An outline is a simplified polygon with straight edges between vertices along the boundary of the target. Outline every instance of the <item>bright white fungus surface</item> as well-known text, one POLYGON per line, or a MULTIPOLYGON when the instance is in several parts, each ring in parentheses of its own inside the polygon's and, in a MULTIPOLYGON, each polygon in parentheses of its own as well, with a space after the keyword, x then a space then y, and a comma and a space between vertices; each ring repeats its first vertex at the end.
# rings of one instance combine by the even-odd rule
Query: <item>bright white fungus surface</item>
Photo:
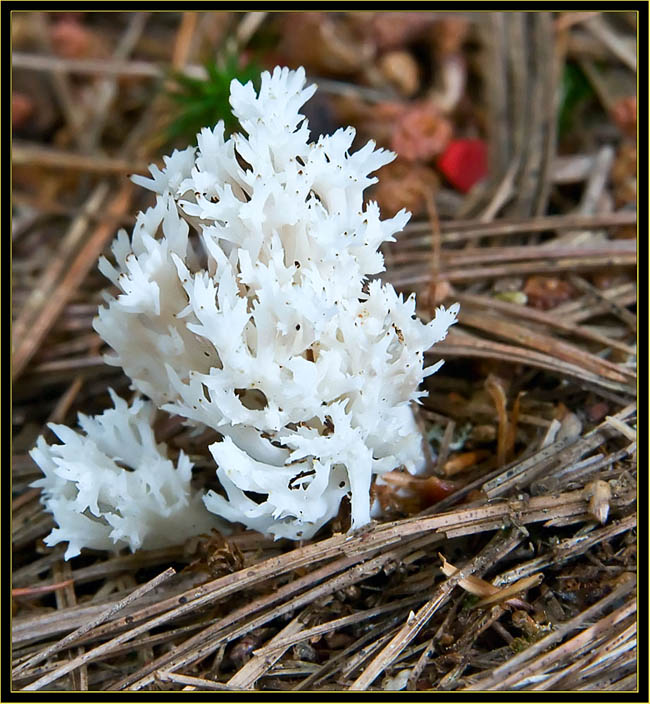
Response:
MULTIPOLYGON (((348 127, 310 143, 307 122, 298 111, 316 88, 305 84, 304 69, 263 72, 259 96, 251 84, 231 83, 231 104, 244 132, 225 140, 223 123, 198 134, 198 145, 165 157, 164 170, 151 166, 152 179, 136 176, 132 180, 156 192, 156 205, 139 215, 131 237, 121 230, 113 245, 114 265, 102 258, 99 268, 119 290, 117 297, 107 294, 93 326, 115 352, 106 361, 124 368, 135 389, 164 411, 184 417, 192 426, 214 428, 224 439, 209 446, 224 494, 209 490, 202 499, 206 508, 217 516, 278 537, 309 538, 338 512, 342 497, 350 498, 352 529, 369 523, 371 478, 402 465, 414 473, 423 463, 420 436, 409 404, 419 398, 418 384, 442 364, 423 369, 423 352, 445 337, 459 307, 440 308, 427 326, 416 317, 414 296, 404 301, 389 284, 367 278, 385 269, 379 246, 404 227, 410 215, 403 210, 390 220, 381 220, 376 202, 363 203, 363 190, 377 180, 368 176, 395 157, 371 143, 350 154, 354 130, 348 127)), ((138 400, 130 409, 116 398, 116 408, 97 419, 113 431, 133 435, 133 472, 120 472, 115 462, 123 444, 103 447, 91 431, 91 418, 79 418, 87 438, 59 425, 54 429, 64 444, 49 446, 42 439, 31 454, 44 471, 44 501, 58 523, 48 542, 70 541, 69 555, 82 547, 149 546, 148 540, 179 542, 188 535, 205 529, 207 513, 190 488, 190 464, 182 454, 176 470, 147 434, 150 405, 138 400), (174 528, 158 530, 168 521, 174 528)))
POLYGON ((190 488, 192 464, 181 451, 176 466, 166 457, 164 445, 156 443, 151 425, 155 410, 151 403, 137 398, 131 406, 110 391, 115 407, 93 418, 79 413, 80 433, 58 423, 48 426, 63 443, 48 445, 41 436, 31 454, 44 473, 44 478, 34 481, 33 486, 42 487, 44 500, 59 526, 53 529, 44 542, 51 546, 62 541, 68 541, 65 559, 78 555, 81 548, 112 549, 127 546, 134 551, 140 547, 154 549, 178 542, 210 529, 214 523, 203 507, 200 494, 190 488))

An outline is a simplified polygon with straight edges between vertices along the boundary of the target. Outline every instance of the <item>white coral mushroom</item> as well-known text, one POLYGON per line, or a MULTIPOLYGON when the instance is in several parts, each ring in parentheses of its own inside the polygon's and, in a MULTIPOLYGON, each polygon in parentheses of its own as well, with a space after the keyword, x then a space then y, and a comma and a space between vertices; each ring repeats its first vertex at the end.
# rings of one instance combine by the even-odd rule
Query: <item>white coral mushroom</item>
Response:
POLYGON ((222 517, 280 538, 308 538, 337 513, 343 496, 350 496, 353 529, 369 523, 371 478, 402 465, 414 472, 422 465, 421 439, 409 404, 421 396, 417 385, 442 363, 423 370, 424 351, 445 337, 459 307, 439 308, 433 321, 425 325, 416 317, 414 296, 405 300, 388 284, 367 278, 385 269, 379 246, 404 227, 410 216, 403 210, 390 220, 381 220, 377 203, 363 203, 363 190, 377 180, 368 176, 395 157, 371 143, 351 155, 352 127, 310 142, 307 121, 298 111, 316 87, 305 87, 305 70, 278 69, 263 73, 259 95, 250 84, 231 83, 231 106, 245 132, 225 140, 223 123, 200 132, 197 146, 167 157, 164 169, 151 168, 153 179, 132 178, 157 193, 155 206, 139 216, 131 239, 122 231, 113 246, 116 268, 103 259, 99 267, 122 292, 99 311, 94 327, 116 352, 108 361, 123 367, 136 389, 150 397, 159 408, 220 432, 224 439, 209 446, 225 496, 210 490, 205 497, 206 508, 222 517), (191 249, 188 224, 197 231, 200 248, 191 249))
POLYGON ((156 443, 151 425, 156 409, 149 403, 137 398, 130 407, 110 390, 115 407, 94 418, 80 414, 78 420, 83 434, 59 424, 49 424, 50 428, 64 444, 48 445, 41 436, 30 454, 46 476, 32 484, 42 488, 45 506, 53 515, 58 525, 44 541, 50 546, 62 541, 69 541, 65 559, 78 555, 82 547, 116 550, 127 545, 132 551, 141 547, 152 549, 176 543, 216 527, 216 522, 203 506, 200 493, 190 487, 192 464, 184 453, 180 453, 176 466, 167 458, 164 445, 156 443))

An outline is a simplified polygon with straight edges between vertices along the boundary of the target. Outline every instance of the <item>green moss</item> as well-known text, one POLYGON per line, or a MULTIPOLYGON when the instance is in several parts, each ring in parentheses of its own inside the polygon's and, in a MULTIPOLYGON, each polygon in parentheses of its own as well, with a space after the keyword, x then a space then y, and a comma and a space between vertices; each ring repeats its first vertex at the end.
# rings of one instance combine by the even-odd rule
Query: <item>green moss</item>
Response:
POLYGON ((220 120, 224 121, 227 136, 238 126, 232 114, 229 99, 231 80, 236 79, 245 84, 251 79, 258 90, 261 69, 253 60, 241 68, 238 56, 231 54, 219 62, 211 62, 205 65, 207 75, 206 79, 193 78, 180 73, 171 74, 172 87, 168 94, 177 107, 177 112, 168 129, 168 141, 182 138, 186 141, 192 141, 201 128, 214 125, 220 120))
POLYGON ((515 654, 523 651, 527 649, 531 644, 526 638, 522 637, 516 637, 510 644, 511 649, 515 654))
POLYGON ((462 606, 461 610, 469 610, 473 608, 482 598, 478 596, 473 594, 468 593, 463 600, 462 606))
POLYGON ((594 91, 588 79, 578 64, 569 61, 564 67, 561 84, 560 106, 558 112, 558 130, 560 137, 566 134, 572 129, 576 117, 587 101, 594 97, 594 91))

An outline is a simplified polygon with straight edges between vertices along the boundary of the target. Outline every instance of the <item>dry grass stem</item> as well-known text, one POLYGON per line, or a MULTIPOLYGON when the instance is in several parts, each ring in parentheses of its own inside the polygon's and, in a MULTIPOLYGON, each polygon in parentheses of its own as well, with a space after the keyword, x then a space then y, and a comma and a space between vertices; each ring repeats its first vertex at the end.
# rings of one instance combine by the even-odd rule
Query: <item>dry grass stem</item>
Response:
MULTIPOLYGON (((66 662, 53 671, 47 674, 23 688, 26 692, 37 690, 44 686, 83 665, 105 652, 110 652, 112 645, 121 643, 125 639, 123 635, 117 637, 111 641, 66 662)), ((96 623, 91 622, 90 627, 83 626, 69 637, 66 644, 76 639, 80 634, 85 633, 93 627, 104 621, 135 598, 138 598, 174 574, 174 570, 170 568, 154 579, 136 589, 132 597, 125 600, 103 613, 96 623)), ((54 647, 39 654, 28 662, 32 665, 41 661, 52 653, 59 649, 61 645, 57 643, 54 647)))
POLYGON ((55 169, 71 169, 86 172, 128 174, 138 173, 147 174, 148 163, 140 163, 136 164, 128 160, 91 155, 78 154, 58 149, 47 148, 36 144, 31 144, 15 141, 12 145, 12 164, 20 165, 40 166, 55 169))
MULTIPOLYGON (((543 638, 503 665, 496 668, 490 676, 475 681, 465 689, 472 691, 490 688, 505 689, 508 685, 520 679, 523 667, 539 653, 543 653, 548 647, 560 641, 571 632, 583 626, 587 622, 619 599, 626 596, 636 588, 636 581, 631 574, 629 579, 615 589, 607 596, 572 619, 563 624, 543 638)), ((635 611, 635 602, 631 601, 608 617, 607 626, 613 625, 635 611)), ((582 641, 588 640, 584 631, 577 637, 582 641)), ((537 667, 544 661, 541 657, 537 662, 537 667)), ((556 654, 551 653, 552 657, 548 656, 550 661, 555 658, 556 654)))

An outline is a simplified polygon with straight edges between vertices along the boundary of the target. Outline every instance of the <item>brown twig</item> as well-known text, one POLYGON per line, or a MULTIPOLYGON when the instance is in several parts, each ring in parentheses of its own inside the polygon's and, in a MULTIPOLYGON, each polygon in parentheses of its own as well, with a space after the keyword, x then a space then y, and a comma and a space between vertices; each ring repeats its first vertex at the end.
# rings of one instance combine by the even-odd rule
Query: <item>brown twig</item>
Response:
MULTIPOLYGON (((32 666, 48 657, 53 653, 58 651, 95 627, 112 616, 116 612, 154 588, 176 573, 173 568, 169 568, 153 579, 139 587, 131 594, 116 605, 112 606, 104 612, 96 619, 85 624, 72 633, 27 661, 28 666, 32 666)), ((47 674, 23 688, 26 692, 38 690, 66 674, 85 664, 104 652, 110 652, 112 646, 127 640, 122 633, 111 641, 66 662, 53 671, 47 674)), ((25 670, 25 664, 16 671, 25 670)))
POLYGON ((90 155, 78 154, 65 150, 14 140, 11 153, 13 165, 29 165, 42 166, 54 169, 69 169, 87 172, 127 174, 137 173, 146 174, 148 165, 143 163, 137 164, 130 160, 118 158, 111 158, 100 155, 90 155))
POLYGON ((269 642, 262 650, 254 651, 253 657, 228 680, 228 686, 233 689, 252 689, 256 681, 275 664, 292 644, 291 637, 303 630, 304 626, 303 620, 309 607, 305 611, 295 617, 275 636, 269 642))
MULTIPOLYGON (((13 357, 12 372, 12 379, 16 379, 22 372, 55 322, 62 309, 95 262, 108 241, 114 234, 112 224, 101 223, 90 235, 74 256, 62 278, 52 289, 48 296, 43 290, 39 290, 39 305, 29 325, 29 334, 22 332, 23 337, 14 329, 16 344, 13 357), (43 294, 48 297, 43 299, 43 294)), ((126 182, 106 207, 111 218, 119 217, 126 212, 131 202, 132 186, 130 182, 126 182)), ((102 204, 106 186, 102 185, 96 192, 97 208, 102 204)), ((85 229, 85 222, 80 225, 81 235, 85 229)), ((63 257, 59 266, 63 266, 64 262, 63 257)))
POLYGON ((62 589, 74 583, 74 579, 71 578, 50 584, 27 587, 12 588, 12 597, 30 596, 34 596, 48 593, 62 589))
POLYGON ((634 72, 636 72, 637 64, 636 53, 633 47, 614 31, 599 12, 598 15, 594 16, 584 23, 584 26, 612 52, 619 59, 634 72))
POLYGON ((622 366, 603 359, 569 343, 561 341, 554 337, 508 321, 501 317, 483 312, 479 313, 470 310, 463 311, 462 318, 463 324, 493 334, 510 342, 515 342, 543 353, 553 356, 557 359, 576 365, 580 365, 585 369, 607 379, 624 383, 628 383, 636 378, 634 372, 622 366))
POLYGON ((612 348, 618 349, 628 354, 634 354, 634 349, 630 346, 619 341, 593 331, 582 326, 566 322, 563 317, 552 312, 546 312, 522 305, 500 300, 494 297, 462 293, 455 293, 454 298, 459 301, 465 310, 468 305, 479 308, 483 310, 487 309, 502 312, 510 318, 519 318, 537 323, 543 324, 568 334, 590 340, 612 348))
MULTIPOLYGON (((579 214, 543 216, 531 218, 500 219, 494 222, 482 223, 474 219, 440 222, 442 241, 445 244, 486 237, 499 237, 516 234, 577 229, 592 229, 637 224, 637 213, 633 210, 621 210, 616 212, 584 216, 579 214)), ((398 236, 400 243, 410 240, 413 234, 430 231, 430 223, 413 223, 406 226, 402 234, 398 236)), ((422 241, 427 245, 431 242, 427 237, 422 241)))
MULTIPOLYGON (((440 272, 437 281, 466 282, 489 278, 506 278, 512 276, 523 276, 533 274, 592 271, 607 268, 630 267, 636 266, 636 252, 619 251, 623 248, 616 247, 605 254, 572 258, 560 258, 550 261, 542 257, 535 261, 528 261, 490 266, 479 266, 467 268, 450 268, 440 272)), ((390 271, 386 277, 395 287, 402 288, 431 282, 430 272, 422 267, 403 268, 390 271)))
MULTIPOLYGON (((230 614, 226 620, 209 627, 180 646, 170 655, 163 656, 134 674, 122 679, 116 686, 117 689, 140 689, 151 682, 150 672, 161 666, 173 670, 204 658, 215 650, 222 641, 230 641, 282 614, 299 608, 348 585, 353 584, 378 571, 386 561, 399 557, 413 547, 409 546, 388 551, 361 564, 357 556, 343 558, 316 570, 267 596, 230 614), (291 595, 303 588, 341 570, 346 570, 322 585, 311 589, 245 623, 239 627, 236 622, 291 595)), ((436 537, 426 536, 425 542, 435 541, 436 537)), ((413 545, 417 546, 423 539, 414 541, 413 545)))
POLYGON ((436 355, 445 358, 458 356, 496 359, 548 370, 581 381, 588 382, 597 389, 602 388, 609 389, 632 396, 636 395, 636 387, 631 385, 608 379, 600 375, 588 371, 577 365, 565 362, 555 357, 519 347, 498 343, 471 335, 459 328, 450 331, 445 341, 436 344, 436 355))
POLYGON ((155 674, 155 678, 156 682, 165 683, 174 683, 186 685, 190 685, 193 689, 211 691, 232 691, 237 688, 215 681, 205 679, 171 672, 164 670, 158 670, 155 674))
MULTIPOLYGON (((572 632, 582 626, 599 613, 634 590, 636 586, 636 580, 631 575, 630 578, 592 606, 587 608, 575 617, 560 625, 552 632, 500 666, 487 676, 477 679, 469 686, 464 689, 470 691, 485 689, 504 689, 521 678, 520 674, 524 665, 572 632)), ((610 620, 612 624, 629 614, 634 608, 634 601, 614 613, 610 620)))
POLYGON ((479 572, 492 565, 509 552, 521 542, 522 536, 515 534, 508 537, 501 536, 491 541, 485 549, 474 558, 464 567, 438 587, 432 598, 415 614, 411 613, 402 628, 394 637, 371 662, 350 686, 349 690, 360 691, 368 688, 372 683, 398 656, 449 597, 454 587, 463 579, 475 572, 479 572))

